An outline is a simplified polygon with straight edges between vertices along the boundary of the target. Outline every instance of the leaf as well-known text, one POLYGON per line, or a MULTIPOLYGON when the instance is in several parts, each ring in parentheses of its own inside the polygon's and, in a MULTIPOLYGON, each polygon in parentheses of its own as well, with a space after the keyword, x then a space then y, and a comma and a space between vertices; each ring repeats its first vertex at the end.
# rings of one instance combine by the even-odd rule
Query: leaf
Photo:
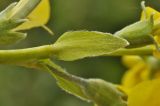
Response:
MULTIPOLYGON (((68 93, 73 95, 83 100, 89 101, 88 97, 83 93, 81 86, 77 83, 74 82, 70 80, 65 78, 66 77, 62 78, 64 77, 58 75, 58 74, 51 72, 50 71, 51 75, 53 75, 55 79, 56 77, 57 83, 59 86, 61 88, 68 93)), ((51 69, 53 69, 52 66, 53 67, 57 68, 55 69, 65 74, 67 72, 63 71, 65 70, 63 69, 52 62, 50 61, 46 61, 48 65, 49 64, 51 66, 51 69)))
POLYGON ((46 26, 45 25, 48 21, 50 17, 50 4, 49 0, 41 0, 40 4, 29 14, 27 18, 30 19, 24 23, 13 30, 23 30, 30 29, 36 27, 43 27, 48 30, 46 26))
POLYGON ((59 86, 60 87, 65 91, 68 93, 73 95, 81 99, 86 101, 90 101, 88 97, 84 94, 82 88, 81 89, 80 85, 77 84, 70 81, 64 79, 57 76, 56 77, 58 82, 57 83, 59 86))
POLYGON ((55 55, 58 59, 62 60, 69 61, 80 59, 87 57, 91 57, 98 56, 111 53, 114 51, 118 50, 118 49, 126 47, 128 44, 129 43, 125 40, 124 39, 113 36, 112 34, 99 32, 93 31, 75 31, 71 32, 67 32, 62 35, 55 43, 53 46, 54 46, 55 51, 55 55))

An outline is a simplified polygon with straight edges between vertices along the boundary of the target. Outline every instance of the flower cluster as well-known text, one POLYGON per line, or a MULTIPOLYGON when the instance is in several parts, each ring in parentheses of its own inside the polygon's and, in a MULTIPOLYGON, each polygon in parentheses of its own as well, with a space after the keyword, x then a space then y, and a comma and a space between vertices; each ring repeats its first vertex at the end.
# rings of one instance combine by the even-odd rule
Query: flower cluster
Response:
MULTIPOLYGON (((160 106, 160 100, 159 102, 160 94, 159 90, 160 84, 160 61, 159 59, 160 55, 159 50, 155 49, 153 53, 155 55, 153 56, 145 56, 131 55, 127 55, 122 57, 122 61, 127 68, 129 68, 129 69, 124 75, 122 79, 122 85, 119 87, 122 89, 127 93, 128 97, 128 106, 160 106)), ((145 7, 143 13, 142 11, 141 20, 148 18, 153 14, 154 22, 153 30, 151 34, 154 38, 158 46, 160 43, 160 12, 157 11, 150 7, 145 7)))

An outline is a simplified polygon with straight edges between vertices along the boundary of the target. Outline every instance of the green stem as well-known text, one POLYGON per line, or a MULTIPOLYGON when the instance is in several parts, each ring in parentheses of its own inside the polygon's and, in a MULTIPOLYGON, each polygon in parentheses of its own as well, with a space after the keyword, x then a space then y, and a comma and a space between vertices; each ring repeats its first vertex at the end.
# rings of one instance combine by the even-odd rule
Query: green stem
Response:
MULTIPOLYGON (((50 58, 54 56, 56 56, 57 51, 56 48, 55 49, 53 45, 44 45, 46 46, 42 46, 30 48, 25 49, 11 50, 0 50, 0 61, 1 65, 3 63, 11 63, 25 61, 30 61, 35 60, 46 59, 50 58)), ((153 49, 152 47, 142 47, 144 48, 128 49, 121 49, 114 52, 110 54, 104 55, 107 56, 114 56, 131 55, 152 55, 153 49)))
POLYGON ((42 46, 30 48, 25 49, 13 50, 0 50, 0 63, 8 63, 24 61, 29 61, 43 59, 49 58, 54 55, 54 50, 53 45, 44 45, 46 46, 42 46))
POLYGON ((41 0, 20 0, 17 5, 16 5, 12 11, 13 12, 10 18, 13 19, 22 19, 29 15, 29 13, 31 13, 35 7, 39 4, 41 0))
POLYGON ((116 51, 109 54, 104 55, 106 56, 116 56, 129 55, 152 55, 153 51, 153 46, 148 46, 144 47, 131 49, 120 49, 116 51))

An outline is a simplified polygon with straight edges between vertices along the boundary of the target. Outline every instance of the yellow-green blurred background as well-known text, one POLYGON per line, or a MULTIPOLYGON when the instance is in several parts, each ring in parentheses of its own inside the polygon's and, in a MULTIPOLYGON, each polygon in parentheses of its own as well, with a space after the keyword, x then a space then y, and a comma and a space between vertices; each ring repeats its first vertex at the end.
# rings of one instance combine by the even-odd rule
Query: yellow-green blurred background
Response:
MULTIPOLYGON (((54 31, 55 35, 53 36, 49 35, 44 29, 40 28, 36 28, 28 31, 28 35, 27 39, 18 44, 7 47, 1 48, 2 49, 24 48, 29 47, 33 47, 52 43, 63 33, 70 30, 93 30, 105 32, 109 32, 113 33, 127 25, 139 20, 141 9, 140 4, 141 0, 50 0, 51 2, 52 13, 51 14, 51 19, 47 25, 54 31)), ((73 96, 66 93, 58 88, 54 79, 47 73, 25 68, 8 65, 0 65, 0 106, 92 106, 92 104, 89 104, 78 99, 73 96)), ((121 57, 98 57, 94 58, 89 58, 72 62, 56 61, 58 63, 70 72, 70 73, 87 78, 101 78, 114 83, 119 83, 122 76, 126 69, 121 63, 120 60, 121 57)), ((146 4, 160 11, 160 0, 146 0, 146 4)), ((3 9, 12 2, 17 0, 0 0, 0 9, 3 9)))

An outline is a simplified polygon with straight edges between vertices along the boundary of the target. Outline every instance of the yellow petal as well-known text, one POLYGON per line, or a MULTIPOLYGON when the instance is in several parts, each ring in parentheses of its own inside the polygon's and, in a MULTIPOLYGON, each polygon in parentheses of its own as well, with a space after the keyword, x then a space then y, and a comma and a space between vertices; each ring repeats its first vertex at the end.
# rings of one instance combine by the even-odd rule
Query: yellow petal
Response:
POLYGON ((15 29, 13 30, 23 30, 30 29, 35 27, 39 27, 41 26, 43 27, 48 21, 50 17, 50 5, 49 0, 42 0, 38 6, 31 12, 27 18, 29 19, 28 21, 19 26, 15 29))
POLYGON ((156 79, 160 78, 160 70, 158 70, 154 75, 155 80, 156 79))
POLYGON ((139 84, 135 87, 133 88, 129 94, 128 102, 128 106, 160 106, 160 89, 159 91, 160 87, 160 79, 156 79, 158 80, 146 81, 139 84))
POLYGON ((153 36, 158 35, 156 36, 160 36, 160 12, 150 7, 146 7, 145 10, 142 11, 141 16, 141 20, 145 20, 143 19, 148 18, 153 14, 154 22, 154 27, 152 33, 153 36))
POLYGON ((153 52, 153 56, 159 59, 160 59, 160 51, 156 49, 154 49, 153 52))
MULTIPOLYGON (((150 7, 146 7, 145 9, 146 13, 148 19, 151 15, 152 14, 154 14, 154 20, 158 19, 159 17, 160 19, 160 13, 156 10, 150 7)), ((144 20, 145 18, 145 12, 143 11, 142 10, 141 16, 141 20, 144 20)))
POLYGON ((117 85, 117 89, 124 93, 124 94, 129 95, 129 94, 131 90, 131 89, 121 85, 117 85))
POLYGON ((125 66, 129 68, 133 67, 140 62, 142 62, 143 61, 141 57, 140 56, 132 55, 127 55, 122 57, 122 61, 125 66))
MULTIPOLYGON (((152 31, 152 35, 159 37, 160 40, 160 28, 156 28, 156 29, 152 31)), ((158 24, 160 25, 160 21, 158 24)), ((160 42, 158 42, 159 43, 160 45, 160 42)), ((160 20, 160 19, 159 18, 159 20, 160 20)), ((158 27, 159 27, 159 26, 158 25, 158 27)))
POLYGON ((122 86, 127 87, 125 88, 129 88, 133 87, 138 84, 144 80, 146 80, 148 78, 147 74, 143 74, 147 72, 149 73, 149 69, 147 65, 146 64, 142 62, 143 63, 140 63, 135 66, 125 73, 122 79, 122 86), (145 77, 143 76, 146 75, 145 77))

